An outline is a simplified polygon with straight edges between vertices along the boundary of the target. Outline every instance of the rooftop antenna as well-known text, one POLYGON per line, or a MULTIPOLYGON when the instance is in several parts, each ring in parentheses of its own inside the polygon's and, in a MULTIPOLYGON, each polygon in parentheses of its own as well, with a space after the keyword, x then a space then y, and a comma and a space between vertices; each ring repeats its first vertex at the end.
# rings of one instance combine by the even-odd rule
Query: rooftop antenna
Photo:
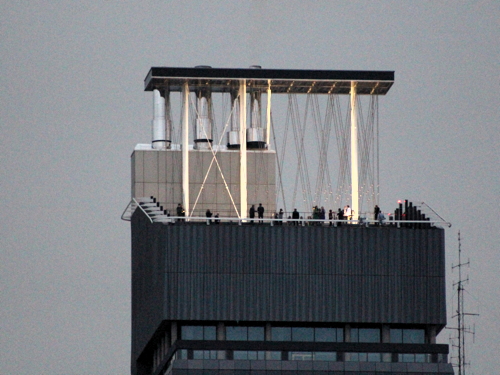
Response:
POLYGON ((452 270, 458 267, 458 281, 452 284, 457 287, 457 305, 456 314, 451 317, 457 319, 457 323, 456 327, 446 327, 457 332, 456 343, 451 338, 451 346, 457 350, 457 356, 451 358, 457 360, 453 363, 453 366, 458 368, 458 375, 466 375, 466 367, 470 367, 470 362, 466 362, 466 357, 465 334, 472 334, 474 339, 475 333, 475 325, 472 329, 465 324, 465 316, 478 316, 478 314, 469 313, 465 312, 464 299, 464 284, 468 283, 469 279, 468 274, 465 280, 462 276, 462 268, 466 266, 470 267, 470 262, 469 258, 464 264, 461 260, 461 242, 460 231, 458 231, 458 265, 452 265, 452 270))

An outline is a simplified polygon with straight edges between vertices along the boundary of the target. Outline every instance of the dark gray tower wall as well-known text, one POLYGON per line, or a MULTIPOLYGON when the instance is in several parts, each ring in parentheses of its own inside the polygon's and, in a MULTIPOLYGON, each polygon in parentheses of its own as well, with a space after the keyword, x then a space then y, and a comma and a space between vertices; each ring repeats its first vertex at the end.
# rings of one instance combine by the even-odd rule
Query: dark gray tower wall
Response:
POLYGON ((326 322, 330 323, 425 324, 441 326, 446 325, 444 249, 444 230, 438 228, 416 229, 406 228, 349 226, 335 227, 306 227, 255 225, 206 225, 200 224, 172 225, 152 224, 137 210, 132 219, 132 240, 133 336, 137 351, 142 349, 163 320, 210 321, 326 322))

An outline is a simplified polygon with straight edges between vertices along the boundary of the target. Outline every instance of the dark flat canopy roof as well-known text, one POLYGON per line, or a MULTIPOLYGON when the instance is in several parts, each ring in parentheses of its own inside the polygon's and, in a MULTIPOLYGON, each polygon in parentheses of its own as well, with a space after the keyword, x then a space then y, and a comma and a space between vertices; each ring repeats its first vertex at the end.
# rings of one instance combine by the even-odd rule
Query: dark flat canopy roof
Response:
POLYGON ((240 79, 247 79, 247 91, 264 91, 268 89, 270 83, 272 93, 305 93, 328 94, 349 94, 352 80, 357 82, 357 93, 363 95, 385 95, 394 82, 394 71, 357 71, 335 70, 302 70, 245 68, 245 69, 199 67, 201 68, 156 67, 152 67, 145 79, 145 91, 152 91, 156 89, 164 89, 168 87, 170 91, 181 91, 184 83, 188 82, 191 91, 204 87, 210 87, 211 92, 229 92, 238 88, 240 79))

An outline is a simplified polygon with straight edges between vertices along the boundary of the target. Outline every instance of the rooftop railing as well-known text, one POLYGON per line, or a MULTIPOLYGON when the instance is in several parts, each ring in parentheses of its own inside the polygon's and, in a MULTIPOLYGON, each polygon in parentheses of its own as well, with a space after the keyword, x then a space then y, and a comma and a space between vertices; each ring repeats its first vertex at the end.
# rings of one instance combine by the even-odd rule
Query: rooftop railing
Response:
POLYGON ((362 217, 355 219, 320 219, 302 218, 297 219, 281 218, 283 219, 275 218, 273 213, 271 217, 257 218, 226 216, 214 216, 210 217, 202 216, 172 216, 158 204, 154 198, 133 198, 121 216, 122 220, 130 221, 135 210, 139 209, 147 216, 151 223, 161 223, 165 225, 184 224, 188 223, 193 224, 217 225, 221 224, 246 225, 292 226, 302 226, 337 227, 345 225, 372 227, 376 226, 381 227, 393 226, 399 228, 403 227, 422 228, 426 228, 438 226, 444 226, 451 227, 451 223, 445 221, 441 218, 434 220, 427 218, 424 220, 396 220, 393 215, 388 215, 387 218, 380 220, 369 219, 362 217))

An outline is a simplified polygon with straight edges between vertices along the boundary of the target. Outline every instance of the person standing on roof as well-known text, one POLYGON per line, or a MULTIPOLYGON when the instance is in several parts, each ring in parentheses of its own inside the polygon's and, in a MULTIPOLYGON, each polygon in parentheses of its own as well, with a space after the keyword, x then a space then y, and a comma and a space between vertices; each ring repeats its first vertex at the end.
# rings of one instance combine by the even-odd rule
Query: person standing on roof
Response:
MULTIPOLYGON (((253 219, 255 216, 255 207, 256 206, 252 205, 249 211, 249 215, 250 219, 253 219)), ((252 220, 249 222, 252 224, 255 222, 252 220)))
MULTIPOLYGON (((184 212, 185 212, 183 207, 182 207, 181 203, 179 203, 176 209, 176 213, 177 217, 181 217, 184 216, 184 212)), ((177 219, 179 223, 185 221, 182 219, 177 219)))
MULTIPOLYGON (((264 217, 264 212, 265 210, 263 206, 262 207, 262 203, 259 203, 259 206, 257 210, 258 212, 258 217, 259 219, 263 219, 264 217)), ((263 220, 259 220, 259 223, 263 223, 263 220)))
POLYGON ((295 208, 292 214, 292 218, 293 220, 292 225, 296 226, 298 225, 298 221, 300 216, 299 213, 296 208, 295 208))
POLYGON ((347 205, 344 210, 344 216, 346 220, 351 220, 352 218, 352 211, 349 205, 347 205))

